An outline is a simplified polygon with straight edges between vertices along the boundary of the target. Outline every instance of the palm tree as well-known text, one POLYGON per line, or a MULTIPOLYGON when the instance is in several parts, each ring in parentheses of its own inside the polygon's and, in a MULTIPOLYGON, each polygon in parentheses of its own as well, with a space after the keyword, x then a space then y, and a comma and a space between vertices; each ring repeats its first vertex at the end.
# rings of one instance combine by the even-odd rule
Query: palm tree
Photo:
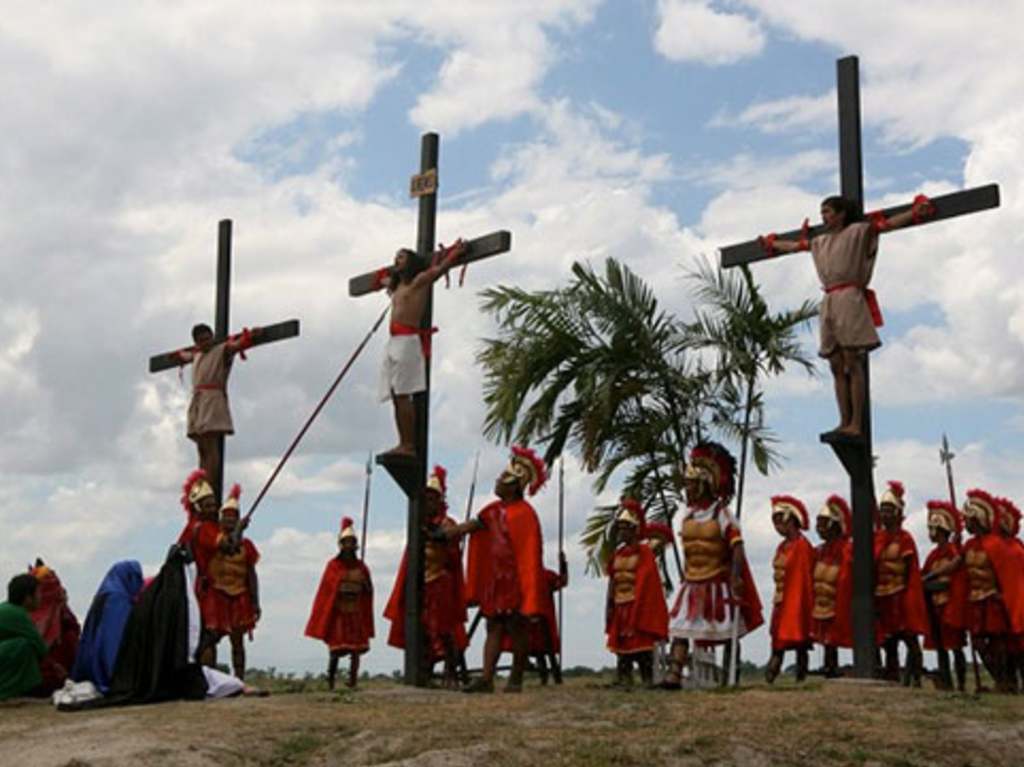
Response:
MULTIPOLYGON (((802 351, 796 331, 818 314, 818 304, 805 300, 797 309, 772 314, 747 266, 740 266, 740 276, 712 267, 703 258, 687 275, 697 285, 693 293, 699 304, 694 321, 685 327, 684 348, 713 350, 717 356, 716 372, 722 381, 722 390, 735 402, 736 396, 742 396, 743 423, 736 434, 741 444, 736 500, 736 516, 741 514, 749 444, 755 465, 764 475, 779 462, 770 446, 773 439, 763 426, 763 389, 759 384, 763 377, 781 374, 788 364, 794 363, 802 367, 810 374, 814 373, 813 362, 802 351)), ((729 431, 729 423, 721 424, 729 431)))

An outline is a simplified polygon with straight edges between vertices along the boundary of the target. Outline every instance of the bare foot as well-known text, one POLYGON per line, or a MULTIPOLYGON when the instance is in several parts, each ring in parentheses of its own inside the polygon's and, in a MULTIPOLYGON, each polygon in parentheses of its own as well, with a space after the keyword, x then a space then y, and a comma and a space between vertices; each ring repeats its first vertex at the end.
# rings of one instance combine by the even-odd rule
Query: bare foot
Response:
POLYGON ((400 444, 395 447, 381 454, 387 456, 391 456, 416 457, 416 451, 414 446, 400 444))
POLYGON ((861 438, 861 430, 852 424, 847 426, 843 426, 836 430, 836 433, 855 438, 861 438))

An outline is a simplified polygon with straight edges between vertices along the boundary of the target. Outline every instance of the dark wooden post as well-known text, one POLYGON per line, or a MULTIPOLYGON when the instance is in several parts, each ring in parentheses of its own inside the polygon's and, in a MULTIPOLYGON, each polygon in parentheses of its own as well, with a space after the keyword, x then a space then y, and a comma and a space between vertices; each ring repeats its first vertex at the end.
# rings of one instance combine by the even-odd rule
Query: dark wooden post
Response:
MULTIPOLYGON (((215 290, 215 321, 214 336, 218 339, 226 338, 229 334, 230 322, 230 294, 232 243, 232 222, 229 218, 219 221, 216 285, 215 290)), ((226 442, 225 435, 218 437, 218 443, 220 459, 216 468, 216 475, 213 479, 219 505, 222 501, 226 442)))

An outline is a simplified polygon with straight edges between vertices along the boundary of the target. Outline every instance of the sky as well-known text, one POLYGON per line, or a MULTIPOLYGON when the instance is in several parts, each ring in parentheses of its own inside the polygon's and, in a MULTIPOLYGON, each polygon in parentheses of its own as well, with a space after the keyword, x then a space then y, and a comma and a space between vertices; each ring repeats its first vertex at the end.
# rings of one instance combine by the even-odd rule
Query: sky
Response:
MULTIPOLYGON (((856 53, 861 63, 866 199, 869 208, 997 181, 1002 192, 1000 209, 884 237, 874 281, 887 321, 871 364, 878 484, 898 478, 908 486, 908 526, 926 549, 924 503, 947 495, 937 449, 944 432, 954 448, 957 491, 976 486, 1021 499, 1024 450, 1024 288, 1019 265, 1024 224, 1024 57, 1015 31, 1024 25, 1023 2, 767 0, 399 0, 374 3, 316 0, 261 6, 227 0, 218 3, 60 2, 20 6, 0 18, 0 239, 0 566, 12 576, 38 555, 58 570, 81 619, 104 572, 115 561, 132 557, 154 572, 184 521, 177 497, 196 456, 184 433, 189 377, 146 372, 149 355, 187 344, 191 324, 212 321, 217 221, 235 221, 231 322, 237 328, 300 318, 301 337, 255 350, 233 372, 230 391, 237 433, 228 440, 227 482, 241 482, 246 509, 298 429, 384 306, 384 295, 348 298, 347 278, 388 263, 395 249, 415 242, 416 211, 407 193, 425 130, 441 134, 438 240, 509 229, 513 252, 470 267, 464 287, 436 292, 431 458, 450 469, 450 503, 463 514, 476 452, 480 454, 477 508, 506 460, 506 447, 485 442, 477 350, 494 325, 478 310, 480 289, 504 283, 539 289, 568 281, 571 263, 618 258, 653 285, 663 307, 685 317, 693 310, 684 271, 722 246, 774 230, 794 228, 837 188, 835 59, 856 53)), ((361 517, 366 457, 395 443, 390 408, 375 401, 382 335, 376 335, 260 506, 249 533, 260 550, 264 616, 249 650, 250 665, 303 672, 324 666, 324 648, 301 635, 314 591, 343 515, 361 517)), ((836 420, 828 373, 821 364, 815 377, 793 370, 767 384, 768 418, 787 460, 780 472, 751 479, 742 523, 763 601, 771 602, 771 554, 778 542, 767 511, 771 494, 794 493, 815 513, 829 493, 846 491, 842 469, 816 436, 836 420)), ((598 499, 572 456, 566 458, 565 546, 572 572, 565 600, 565 664, 608 665, 603 635, 604 581, 585 576, 577 536, 594 505, 617 498, 615 486, 598 499)), ((384 471, 373 474, 367 558, 376 584, 377 638, 364 667, 384 672, 400 667, 401 655, 386 647, 383 609, 404 543, 404 499, 384 471)), ((774 310, 820 295, 809 260, 798 256, 756 265, 753 271, 774 310)), ((558 552, 555 484, 536 497, 550 566, 558 552)), ((763 662, 769 649, 763 628, 745 643, 747 657, 763 662)), ((817 350, 813 330, 801 336, 809 355, 817 350)))

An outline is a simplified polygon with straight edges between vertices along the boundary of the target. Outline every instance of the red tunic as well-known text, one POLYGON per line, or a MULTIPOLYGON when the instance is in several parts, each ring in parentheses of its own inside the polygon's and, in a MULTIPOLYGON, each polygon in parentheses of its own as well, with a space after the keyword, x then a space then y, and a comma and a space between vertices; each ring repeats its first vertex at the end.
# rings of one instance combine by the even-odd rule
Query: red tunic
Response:
MULTIPOLYGON (((426 547, 426 569, 423 593, 422 621, 431 663, 445 659, 448 639, 457 650, 464 650, 469 644, 464 624, 467 618, 460 548, 457 540, 447 543, 427 542, 426 547)), ((400 649, 405 649, 405 589, 407 574, 407 554, 404 553, 384 615, 391 623, 387 644, 400 649)))
POLYGON ((892 533, 882 529, 875 532, 874 543, 874 554, 876 569, 876 640, 881 643, 891 636, 903 634, 917 634, 924 635, 928 633, 928 622, 916 543, 910 533, 901 529, 892 533), (895 556, 887 556, 891 551, 895 556), (898 568, 898 572, 890 568, 898 568))
POLYGON ((471 535, 468 549, 466 583, 466 603, 479 605, 481 612, 486 618, 517 613, 528 617, 546 615, 549 611, 550 592, 544 573, 542 554, 542 533, 536 513, 529 503, 522 499, 506 504, 500 501, 492 502, 481 511, 478 517, 485 527, 471 535))
POLYGON ((811 643, 811 617, 814 601, 813 574, 814 562, 814 548, 802 533, 795 538, 784 540, 777 547, 774 563, 776 578, 776 589, 771 621, 772 650, 782 650, 800 647, 811 643))
POLYGON ((616 654, 626 654, 652 650, 656 643, 666 641, 668 636, 668 612, 663 588, 654 555, 646 542, 618 548, 608 566, 609 585, 608 590, 608 607, 606 615, 606 633, 608 650, 616 654))
POLYGON ((825 645, 837 647, 852 647, 851 607, 852 603, 852 544, 849 538, 839 538, 817 546, 815 550, 814 573, 815 607, 812 613, 811 636, 814 641, 825 645), (829 613, 832 617, 817 617, 829 613))
POLYGON ((369 641, 374 635, 372 596, 372 584, 369 569, 357 559, 347 561, 339 556, 328 561, 321 579, 305 631, 306 636, 324 641, 332 651, 366 652, 369 647, 369 641))
POLYGON ((243 538, 240 550, 233 554, 222 553, 216 545, 213 553, 205 552, 207 560, 206 578, 200 578, 197 589, 203 627, 219 636, 240 632, 251 632, 257 623, 254 569, 261 556, 255 546, 248 538, 243 538))
MULTIPOLYGON (((938 619, 941 649, 948 650, 962 649, 966 644, 965 628, 967 624, 966 606, 967 602, 967 573, 962 561, 955 571, 940 578, 948 584, 947 590, 932 592, 930 596, 935 614, 938 619)), ((929 553, 922 568, 922 576, 928 574, 943 562, 962 556, 961 547, 953 541, 935 546, 929 553)), ((933 650, 937 649, 934 639, 934 633, 931 629, 925 635, 924 648, 933 650)))

